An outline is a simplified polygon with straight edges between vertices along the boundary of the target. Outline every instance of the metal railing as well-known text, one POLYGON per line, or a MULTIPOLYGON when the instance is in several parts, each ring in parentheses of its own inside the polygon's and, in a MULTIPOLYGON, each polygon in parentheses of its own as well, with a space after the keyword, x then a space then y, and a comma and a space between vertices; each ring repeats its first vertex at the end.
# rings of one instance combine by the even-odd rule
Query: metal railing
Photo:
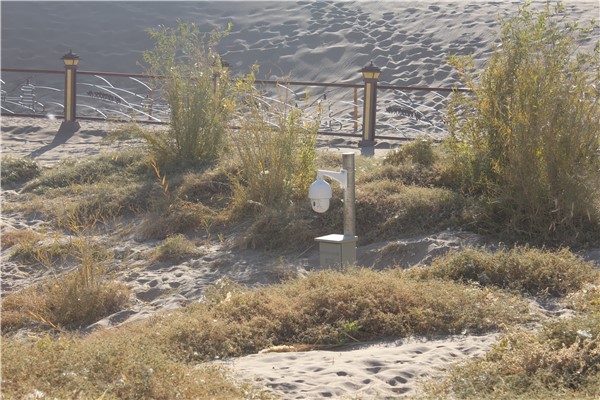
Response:
MULTIPOLYGON (((84 119, 143 122, 148 123, 169 123, 169 105, 160 92, 152 87, 152 80, 165 78, 143 74, 132 74, 92 71, 76 71, 77 78, 76 91, 77 119, 84 119)), ((437 137, 446 135, 445 122, 445 109, 448 96, 457 91, 469 91, 461 88, 441 88, 406 86, 379 85, 375 87, 379 95, 375 108, 377 138, 396 140, 408 140, 416 138, 437 137)), ((284 97, 297 107, 307 111, 319 108, 321 120, 320 133, 361 138, 365 89, 363 84, 292 81, 256 80, 255 84, 260 90, 264 101, 273 101, 284 92, 284 97)), ((2 68, 0 107, 3 115, 64 118, 65 111, 65 71, 37 69, 2 68), (8 74, 15 79, 11 81, 5 78, 8 74)))

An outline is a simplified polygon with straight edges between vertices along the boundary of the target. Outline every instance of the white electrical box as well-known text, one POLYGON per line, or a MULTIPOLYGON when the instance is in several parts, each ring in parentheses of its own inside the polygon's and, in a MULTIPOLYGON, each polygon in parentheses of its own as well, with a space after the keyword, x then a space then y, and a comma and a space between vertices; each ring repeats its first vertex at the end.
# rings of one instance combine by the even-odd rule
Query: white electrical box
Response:
POLYGON ((320 263, 321 267, 351 265, 356 263, 356 245, 358 238, 357 236, 346 236, 339 234, 332 234, 315 238, 315 241, 319 242, 320 258, 320 263))

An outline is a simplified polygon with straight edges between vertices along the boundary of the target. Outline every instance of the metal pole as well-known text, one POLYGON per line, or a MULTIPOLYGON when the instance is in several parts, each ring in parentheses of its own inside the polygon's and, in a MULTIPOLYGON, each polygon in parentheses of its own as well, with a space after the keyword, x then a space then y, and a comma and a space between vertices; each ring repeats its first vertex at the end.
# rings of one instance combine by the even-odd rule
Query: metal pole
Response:
POLYGON ((355 203, 355 153, 343 153, 342 168, 347 171, 347 183, 346 188, 344 191, 344 236, 354 238, 356 235, 356 226, 355 203))

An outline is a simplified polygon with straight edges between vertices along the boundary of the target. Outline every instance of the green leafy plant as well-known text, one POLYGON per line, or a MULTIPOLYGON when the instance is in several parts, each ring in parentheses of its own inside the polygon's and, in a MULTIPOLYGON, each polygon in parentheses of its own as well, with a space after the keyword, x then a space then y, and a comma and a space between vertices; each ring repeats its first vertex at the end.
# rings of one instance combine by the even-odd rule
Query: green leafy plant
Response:
POLYGON ((473 90, 473 95, 455 95, 449 110, 449 128, 451 132, 451 147, 455 167, 460 173, 464 191, 479 195, 486 205, 492 222, 508 233, 534 240, 571 242, 597 238, 600 231, 600 158, 598 152, 600 144, 600 105, 596 85, 600 76, 598 70, 600 47, 597 43, 593 53, 580 50, 577 45, 591 31, 560 21, 563 8, 552 9, 549 3, 540 12, 533 12, 528 4, 520 7, 518 14, 503 21, 500 42, 481 73, 472 73, 473 63, 467 58, 452 57, 451 62, 458 70, 467 86, 473 90))

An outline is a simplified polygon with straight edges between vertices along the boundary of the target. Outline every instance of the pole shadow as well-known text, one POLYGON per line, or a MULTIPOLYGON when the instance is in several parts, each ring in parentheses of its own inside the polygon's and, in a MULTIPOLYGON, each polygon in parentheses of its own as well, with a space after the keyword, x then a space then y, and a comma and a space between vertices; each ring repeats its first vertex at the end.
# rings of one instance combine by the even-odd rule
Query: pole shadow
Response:
POLYGON ((29 157, 33 159, 61 145, 66 143, 80 128, 79 122, 63 122, 60 127, 52 142, 36 150, 29 154, 29 157))

